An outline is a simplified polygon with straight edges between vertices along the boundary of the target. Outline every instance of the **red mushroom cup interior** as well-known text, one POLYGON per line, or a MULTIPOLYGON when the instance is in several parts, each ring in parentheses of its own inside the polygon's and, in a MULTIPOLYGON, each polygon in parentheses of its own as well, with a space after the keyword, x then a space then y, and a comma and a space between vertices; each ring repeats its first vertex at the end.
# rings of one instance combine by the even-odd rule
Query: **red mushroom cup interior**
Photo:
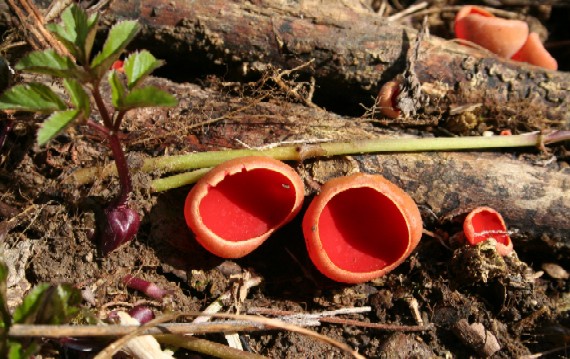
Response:
POLYGON ((479 207, 469 213, 464 222, 464 233, 467 240, 471 245, 476 245, 491 238, 495 239, 497 243, 497 252, 501 255, 507 255, 513 251, 513 245, 507 231, 506 225, 502 217, 498 212, 491 208, 485 207, 479 207))
POLYGON ((303 221, 303 229, 309 254, 316 267, 325 275, 340 282, 357 283, 380 277, 400 264, 416 246, 422 234, 422 222, 418 208, 411 198, 399 188, 379 175, 358 175, 334 179, 326 183, 308 208, 303 221))
POLYGON ((538 34, 534 33, 531 33, 523 47, 511 58, 516 61, 525 62, 548 69, 553 70, 557 70, 558 66, 557 62, 544 47, 542 43, 539 38, 538 34))
POLYGON ((271 233, 294 217, 299 210, 303 200, 304 192, 302 180, 292 168, 281 162, 267 157, 247 157, 228 161, 215 168, 200 180, 189 193, 185 206, 185 215, 187 223, 195 234, 198 241, 208 250, 219 256, 227 258, 237 258, 249 253, 263 242, 271 233))

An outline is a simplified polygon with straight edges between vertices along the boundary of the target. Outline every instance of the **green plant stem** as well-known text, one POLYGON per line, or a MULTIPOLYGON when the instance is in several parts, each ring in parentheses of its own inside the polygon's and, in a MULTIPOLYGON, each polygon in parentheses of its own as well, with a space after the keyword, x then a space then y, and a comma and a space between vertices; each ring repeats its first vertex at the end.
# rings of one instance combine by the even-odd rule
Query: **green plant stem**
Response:
POLYGON ((197 181, 211 169, 211 167, 207 167, 196 170, 166 177, 157 179, 152 182, 152 191, 156 192, 160 192, 165 191, 169 189, 176 188, 195 183, 197 181))
MULTIPOLYGON (((401 138, 364 140, 349 142, 341 142, 294 146, 284 146, 258 150, 250 149, 202 152, 183 155, 150 158, 145 160, 141 170, 147 172, 159 171, 166 172, 179 172, 192 169, 212 167, 233 158, 256 155, 272 157, 281 160, 299 161, 315 157, 325 157, 371 153, 470 150, 475 150, 495 148, 540 147, 546 144, 564 141, 570 139, 570 131, 557 131, 546 135, 536 133, 523 135, 485 137, 481 136, 442 138, 401 138)), ((191 183, 189 180, 197 179, 203 171, 189 174, 179 175, 170 181, 169 177, 155 180, 151 186, 156 190, 165 190, 191 183)), ((116 174, 113 167, 108 167, 103 169, 97 168, 80 169, 73 174, 73 180, 78 184, 88 183, 99 176, 107 176, 116 174)))
POLYGON ((529 135, 499 136, 485 137, 481 136, 442 138, 402 138, 363 140, 351 142, 339 142, 294 146, 287 146, 258 150, 252 149, 221 151, 213 151, 174 156, 156 157, 144 161, 143 171, 161 170, 168 172, 177 172, 195 168, 212 167, 233 158, 254 155, 272 157, 279 160, 288 160, 297 161, 315 157, 325 157, 371 153, 392 152, 448 151, 453 150, 524 147, 537 146, 541 144, 542 135, 536 134, 529 135))

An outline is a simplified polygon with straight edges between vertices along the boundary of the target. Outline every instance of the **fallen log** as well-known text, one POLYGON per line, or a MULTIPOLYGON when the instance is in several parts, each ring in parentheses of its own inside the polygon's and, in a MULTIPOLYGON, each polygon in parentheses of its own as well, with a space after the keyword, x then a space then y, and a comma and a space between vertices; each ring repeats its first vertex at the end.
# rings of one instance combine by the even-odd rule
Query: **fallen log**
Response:
MULTIPOLYGON (((408 28, 390 23, 366 13, 353 12, 339 13, 332 11, 326 21, 316 15, 303 14, 299 9, 285 7, 279 2, 259 2, 255 4, 227 1, 194 1, 191 6, 184 2, 149 0, 143 3, 113 2, 107 14, 116 18, 135 17, 147 26, 141 39, 160 47, 159 53, 183 58, 206 54, 214 61, 231 66, 256 66, 264 62, 287 69, 315 59, 310 74, 332 91, 351 94, 354 100, 372 96, 383 81, 403 71, 410 62, 408 55, 417 32, 408 28)), ((347 161, 360 171, 380 173, 404 187, 420 205, 430 209, 438 219, 480 205, 491 205, 503 214, 510 225, 534 236, 544 234, 567 240, 570 228, 565 216, 570 206, 566 173, 555 162, 546 167, 538 167, 528 162, 515 159, 511 155, 488 152, 484 154, 464 153, 401 154, 374 156, 358 156, 351 160, 313 160, 305 165, 309 168, 325 163, 319 171, 325 178, 345 172, 347 161)), ((175 134, 183 139, 182 143, 172 139, 172 129, 163 132, 169 136, 168 148, 203 150, 292 141, 309 142, 314 139, 358 139, 379 136, 370 124, 339 117, 321 110, 275 101, 252 103, 241 98, 225 97, 216 92, 201 90, 195 86, 163 83, 185 101, 177 110, 144 109, 130 116, 132 135, 137 135, 136 126, 140 124, 139 141, 151 136, 154 144, 162 143, 159 118, 165 128, 183 124, 175 134), (197 115, 209 113, 203 124, 207 129, 189 126, 182 121, 193 110, 197 115), (235 112, 235 108, 248 108, 248 111, 235 112), (148 134, 149 123, 154 133, 148 134)), ((457 104, 483 102, 485 112, 518 118, 526 113, 529 120, 538 121, 543 118, 566 122, 569 115, 567 95, 570 90, 568 74, 502 61, 432 37, 421 44, 421 54, 415 62, 414 70, 428 99, 418 116, 433 115, 430 108, 444 116, 457 104), (513 115, 514 107, 520 106, 523 112, 513 115)), ((312 179, 318 181, 317 174, 309 174, 312 179)))
MULTIPOLYGON (((570 248, 570 222, 566 219, 570 209, 568 169, 554 158, 550 161, 539 162, 536 149, 524 150, 519 149, 512 153, 484 151, 468 152, 397 153, 359 155, 305 160, 297 166, 308 184, 307 193, 313 193, 328 179, 357 171, 380 174, 404 188, 424 210, 425 223, 442 221, 467 212, 477 206, 488 205, 502 213, 511 230, 520 236, 537 239, 544 235, 570 248)), ((285 102, 278 98, 262 101, 231 96, 190 84, 175 84, 163 79, 154 79, 153 84, 166 89, 182 100, 181 106, 174 109, 143 109, 130 112, 125 119, 125 125, 130 131, 126 139, 129 149, 149 153, 156 153, 157 148, 168 148, 167 154, 179 154, 194 151, 253 148, 265 148, 283 144, 299 144, 329 141, 348 141, 399 136, 404 134, 376 127, 372 123, 339 116, 325 111, 285 102)), ((73 174, 66 181, 76 187, 73 174)), ((108 188, 108 182, 98 180, 98 184, 108 188)), ((150 183, 144 180, 143 187, 150 183)), ((154 177, 162 173, 155 172, 154 177)))
POLYGON ((147 0, 143 1, 113 1, 104 14, 108 24, 127 18, 139 20, 145 27, 135 46, 150 49, 157 57, 166 59, 170 66, 170 74, 175 80, 188 79, 214 72, 229 77, 247 78, 249 74, 264 72, 269 66, 288 69, 311 62, 298 73, 315 79, 315 101, 339 113, 362 114, 362 105, 371 108, 382 84, 397 77, 412 84, 419 84, 422 92, 407 94, 414 105, 409 116, 395 121, 406 125, 439 124, 460 132, 473 127, 479 121, 492 128, 543 129, 547 127, 566 127, 570 122, 570 74, 550 71, 520 63, 500 59, 491 54, 434 37, 426 37, 419 45, 419 58, 412 59, 418 31, 346 2, 333 1, 325 5, 315 2, 305 2, 301 5, 278 0, 262 0, 250 2, 219 0, 199 0, 190 2, 181 0, 147 0), (413 77, 402 78, 402 74, 409 67, 413 77))
MULTIPOLYGON (((319 6, 287 5, 284 1, 272 0, 251 2, 216 0, 181 1, 147 0, 142 2, 113 1, 106 15, 113 19, 136 18, 145 26, 139 46, 148 47, 175 66, 180 75, 194 67, 220 65, 226 73, 239 72, 243 75, 267 69, 267 64, 280 68, 289 69, 311 61, 312 65, 300 71, 316 79, 316 97, 339 113, 347 113, 362 103, 371 107, 381 85, 401 75, 410 63, 417 35, 415 30, 369 12, 359 11, 337 2, 319 6)), ((411 93, 415 114, 399 121, 408 124, 436 124, 440 122, 456 123, 457 119, 449 118, 449 114, 462 118, 468 115, 500 128, 542 128, 554 125, 567 125, 570 121, 570 74, 550 71, 520 63, 499 59, 494 55, 431 36, 420 43, 419 57, 411 69, 416 78, 404 78, 403 81, 419 81, 422 99, 411 93)))

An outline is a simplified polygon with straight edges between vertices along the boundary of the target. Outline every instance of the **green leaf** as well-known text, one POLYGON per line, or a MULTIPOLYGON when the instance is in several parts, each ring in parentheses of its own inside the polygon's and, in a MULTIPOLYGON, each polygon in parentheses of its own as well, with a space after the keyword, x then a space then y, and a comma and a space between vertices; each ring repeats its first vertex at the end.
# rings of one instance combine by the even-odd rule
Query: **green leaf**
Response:
POLYGON ((51 285, 43 283, 45 284, 40 284, 33 288, 24 298, 22 303, 16 309, 13 314, 13 322, 21 324, 32 324, 34 323, 40 307, 41 307, 43 295, 45 294, 51 285))
POLYGON ((48 324, 59 325, 67 323, 81 311, 80 305, 82 298, 80 291, 76 288, 67 284, 61 284, 54 287, 54 291, 50 292, 50 297, 46 300, 46 304, 42 309, 41 317, 38 318, 42 324, 48 324))
POLYGON ((112 103, 115 108, 119 108, 121 107, 125 97, 126 90, 123 84, 118 75, 117 71, 111 71, 108 78, 111 87, 112 103))
POLYGON ((0 262, 0 320, 1 320, 0 324, 0 328, 6 328, 6 329, 10 326, 11 322, 11 316, 8 309, 7 302, 7 288, 8 268, 4 262, 0 262))
POLYGON ((23 70, 35 73, 45 74, 57 77, 67 78, 68 77, 79 77, 79 69, 72 60, 59 54, 52 49, 41 51, 35 51, 29 54, 16 64, 15 69, 19 70, 23 70))
POLYGON ((5 263, 0 262, 0 328, 0 354, 2 357, 6 357, 9 351, 8 344, 8 331, 11 324, 11 316, 7 304, 7 287, 8 269, 5 263))
POLYGON ((91 68, 94 70, 97 77, 101 78, 106 71, 111 67, 112 63, 118 59, 121 53, 135 36, 139 29, 139 24, 135 21, 124 21, 116 24, 112 27, 104 44, 101 52, 95 57, 91 63, 91 68))
POLYGON ((40 284, 31 290, 29 294, 24 299, 21 305, 14 311, 13 318, 14 323, 25 324, 48 324, 59 325, 67 322, 80 311, 81 294, 80 291, 70 285, 65 284, 54 286, 47 284, 40 284))
POLYGON ((148 75, 157 68, 163 65, 164 62, 156 59, 149 51, 143 49, 143 51, 131 54, 126 59, 123 66, 127 79, 127 85, 129 89, 131 89, 141 82, 148 75))
POLYGON ((45 120, 38 131, 37 136, 37 141, 40 146, 45 144, 60 133, 73 121, 77 119, 81 116, 83 112, 79 109, 70 110, 55 112, 49 117, 45 120))
POLYGON ((61 18, 62 24, 52 24, 48 25, 48 29, 57 37, 77 60, 82 64, 87 64, 89 60, 96 33, 99 16, 97 12, 88 17, 85 11, 80 7, 74 4, 63 11, 61 18))
POLYGON ((47 86, 39 83, 32 83, 17 85, 5 91, 0 97, 0 110, 14 110, 49 113, 54 111, 67 109, 67 107, 63 100, 47 86))
POLYGON ((175 107, 178 103, 177 99, 172 95, 153 86, 144 86, 146 87, 136 88, 129 93, 127 95, 119 108, 121 110, 128 110, 133 108, 148 107, 175 107))
POLYGON ((64 84, 70 96, 71 101, 76 108, 81 111, 81 117, 86 118, 90 116, 91 107, 89 95, 86 92, 81 84, 77 80, 73 79, 64 79, 64 84))
POLYGON ((10 340, 8 344, 9 349, 7 357, 9 359, 28 359, 30 358, 39 351, 40 347, 38 343, 34 341, 29 343, 28 342, 25 348, 21 343, 14 340, 10 340))

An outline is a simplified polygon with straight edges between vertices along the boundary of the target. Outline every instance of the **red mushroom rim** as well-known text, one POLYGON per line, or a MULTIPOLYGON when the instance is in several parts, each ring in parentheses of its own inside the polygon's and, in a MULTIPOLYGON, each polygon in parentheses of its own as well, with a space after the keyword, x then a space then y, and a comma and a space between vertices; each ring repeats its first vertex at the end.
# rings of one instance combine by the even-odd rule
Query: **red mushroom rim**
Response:
POLYGON ((258 237, 276 228, 289 216, 295 205, 296 199, 296 188, 288 177, 274 170, 262 168, 247 169, 243 168, 240 172, 228 174, 217 184, 208 186, 208 193, 200 200, 199 209, 201 220, 206 227, 216 235, 227 241, 243 241, 258 237))
POLYGON ((472 236, 467 234, 467 238, 473 246, 490 238, 494 238, 499 243, 508 246, 511 241, 506 229, 505 223, 504 222, 498 213, 487 209, 481 209, 469 215, 467 223, 472 230, 472 236))
POLYGON ((387 196, 373 188, 365 187, 358 187, 345 190, 335 195, 324 205, 318 220, 318 237, 321 242, 322 246, 332 263, 340 269, 355 273, 364 273, 380 270, 400 260, 408 250, 411 239, 410 229, 403 212, 394 201, 387 196))

